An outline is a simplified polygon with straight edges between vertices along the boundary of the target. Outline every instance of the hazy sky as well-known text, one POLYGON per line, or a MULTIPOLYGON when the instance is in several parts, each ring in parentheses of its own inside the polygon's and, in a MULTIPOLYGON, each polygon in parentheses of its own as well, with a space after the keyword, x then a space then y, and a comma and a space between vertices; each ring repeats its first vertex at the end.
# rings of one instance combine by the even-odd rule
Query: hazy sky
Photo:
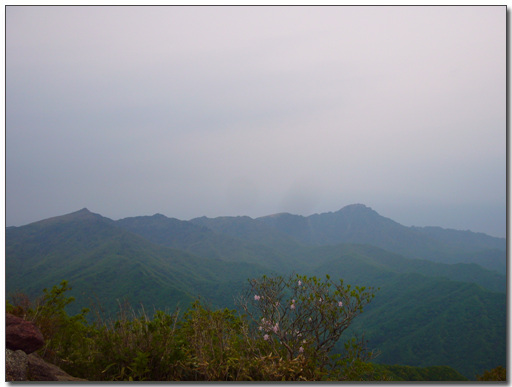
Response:
POLYGON ((337 210, 351 203, 364 203, 383 215, 406 225, 435 225, 505 236, 506 217, 506 7, 27 7, 8 6, 6 10, 6 225, 20 225, 85 208, 113 219, 158 213, 186 220, 200 216, 248 215, 256 217, 283 211, 304 215, 337 210))

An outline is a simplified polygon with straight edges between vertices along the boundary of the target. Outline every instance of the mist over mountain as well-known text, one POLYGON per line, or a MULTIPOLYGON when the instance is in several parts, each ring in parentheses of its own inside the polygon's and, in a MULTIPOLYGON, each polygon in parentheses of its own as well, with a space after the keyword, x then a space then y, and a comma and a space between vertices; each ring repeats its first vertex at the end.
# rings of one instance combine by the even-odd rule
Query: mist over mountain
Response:
POLYGON ((99 302, 107 313, 114 313, 120 300, 150 308, 171 309, 188 305, 199 295, 213 306, 235 308, 234 298, 245 288, 248 279, 266 275, 295 273, 342 278, 346 283, 380 288, 374 300, 353 327, 359 332, 365 332, 370 344, 381 352, 377 362, 418 366, 449 365, 471 379, 477 373, 506 363, 506 240, 483 234, 432 227, 406 227, 361 204, 344 207, 339 211, 305 217, 283 213, 258 218, 242 217, 197 218, 185 221, 160 215, 131 217, 114 221, 86 209, 22 226, 6 228, 6 293, 22 291, 34 296, 63 280, 69 280, 77 309, 99 302))

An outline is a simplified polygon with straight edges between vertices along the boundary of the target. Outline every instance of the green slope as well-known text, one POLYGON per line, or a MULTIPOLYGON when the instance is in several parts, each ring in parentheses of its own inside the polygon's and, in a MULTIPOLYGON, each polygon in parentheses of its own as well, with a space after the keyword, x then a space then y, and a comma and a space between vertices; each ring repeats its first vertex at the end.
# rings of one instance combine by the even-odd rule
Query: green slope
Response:
POLYGON ((443 278, 458 281, 475 283, 491 291, 506 292, 506 276, 484 268, 475 264, 447 264, 418 259, 411 259, 370 245, 350 244, 341 244, 336 246, 322 246, 305 248, 296 255, 298 266, 302 266, 314 271, 327 273, 337 267, 343 268, 341 272, 345 278, 350 278, 352 282, 375 281, 385 272, 397 273, 418 273, 428 277, 443 278))
POLYGON ((257 220, 278 232, 283 233, 302 243, 312 245, 334 245, 342 243, 351 243, 368 244, 412 258, 425 259, 445 263, 476 263, 492 270, 499 270, 501 274, 505 274, 506 268, 506 242, 504 238, 495 238, 484 234, 465 231, 448 230, 437 227, 406 227, 388 218, 382 216, 372 209, 361 204, 345 206, 339 211, 313 215, 306 217, 287 214, 280 214, 258 218, 257 220))
MULTIPOLYGON (((487 282, 499 275, 475 265, 447 265, 427 261, 411 260, 371 246, 359 245, 341 245, 334 247, 311 248, 311 260, 318 264, 311 272, 320 276, 328 273, 333 279, 342 278, 347 283, 380 288, 374 300, 352 326, 352 332, 364 332, 371 348, 377 348, 382 354, 375 361, 386 364, 399 364, 424 367, 447 365, 462 373, 465 377, 474 379, 475 375, 506 363, 506 292, 492 292, 474 283, 449 280, 450 270, 453 266, 451 276, 457 278, 461 266, 488 274, 487 282), (419 274, 423 271, 431 275, 419 274)), ((505 285, 504 279, 500 278, 501 286, 505 285)))
POLYGON ((107 310, 114 310, 118 300, 126 300, 135 305, 142 303, 148 307, 173 308, 178 304, 187 305, 198 295, 206 295, 217 305, 232 304, 233 294, 248 278, 268 271, 254 264, 227 262, 199 257, 180 251, 156 245, 115 225, 113 221, 83 210, 77 213, 17 228, 9 228, 6 233, 6 293, 20 290, 37 296, 43 288, 53 286, 65 278, 73 288, 72 294, 77 298, 76 308, 87 305, 90 299, 97 301, 107 310))
MULTIPOLYGON (((410 259, 369 245, 344 244, 336 246, 301 246, 280 235, 272 233, 269 237, 268 232, 257 220, 245 217, 200 218, 193 223, 170 218, 160 215, 128 218, 115 222, 130 231, 142 236, 151 242, 182 250, 205 257, 220 258, 226 261, 258 263, 270 270, 280 272, 292 272, 313 270, 323 260, 339 259, 340 256, 357 257, 357 261, 362 261, 397 273, 414 272, 435 277, 445 277, 449 279, 476 283, 490 290, 504 292, 506 288, 506 277, 474 264, 456 264, 452 265, 417 259, 410 259)), ((355 271, 361 272, 360 268, 356 265, 355 271)))
POLYGON ((490 369, 502 364, 505 358, 505 276, 473 264, 446 264, 406 257, 368 244, 300 245, 283 232, 277 231, 263 221, 246 217, 200 218, 187 222, 161 216, 129 218, 116 222, 83 209, 75 213, 38 222, 22 227, 9 227, 6 231, 6 288, 8 293, 18 289, 38 296, 42 288, 53 286, 66 278, 74 288, 73 295, 77 298, 76 307, 88 306, 89 298, 96 299, 109 311, 117 311, 117 299, 127 299, 133 304, 143 303, 146 308, 173 308, 178 304, 185 306, 199 294, 215 307, 233 307, 233 299, 250 278, 277 273, 297 273, 311 275, 338 277, 353 285, 381 287, 375 300, 357 320, 354 329, 366 331, 371 344, 383 353, 378 359, 380 363, 411 365, 426 367, 448 365, 470 378, 486 369, 490 369))
POLYGON ((190 222, 194 224, 203 226, 208 228, 219 234, 225 235, 266 246, 272 248, 280 250, 291 250, 297 248, 297 241, 293 238, 280 231, 270 228, 265 224, 259 221, 246 216, 239 216, 237 217, 224 217, 210 218, 204 217, 192 219, 190 222))
POLYGON ((371 347, 378 348, 382 354, 376 361, 388 364, 399 364, 417 366, 447 365, 457 370, 467 377, 474 380, 476 374, 506 363, 506 293, 496 293, 488 291, 474 284, 429 278, 416 274, 409 273, 400 275, 383 284, 374 302, 354 325, 353 329, 364 328, 371 347))
MULTIPOLYGON (((221 259, 228 262, 242 262, 253 263, 263 266, 269 270, 284 270, 288 265, 289 255, 284 254, 264 243, 255 243, 240 239, 233 235, 220 234, 205 226, 199 221, 194 223, 166 217, 162 215, 158 215, 126 218, 116 221, 116 224, 125 229, 143 237, 153 243, 181 250, 204 257, 221 259)), ((286 245, 287 249, 294 249, 298 247, 293 243, 286 245)))

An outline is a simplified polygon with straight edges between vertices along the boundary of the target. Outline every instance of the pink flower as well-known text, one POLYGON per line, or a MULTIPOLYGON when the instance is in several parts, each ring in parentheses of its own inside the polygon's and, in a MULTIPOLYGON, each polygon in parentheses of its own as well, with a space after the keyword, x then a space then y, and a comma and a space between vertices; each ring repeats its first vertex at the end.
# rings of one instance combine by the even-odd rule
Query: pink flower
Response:
POLYGON ((275 334, 276 333, 277 333, 279 329, 279 325, 277 322, 273 328, 272 328, 275 334))
POLYGON ((339 307, 342 307, 343 305, 342 301, 339 301, 338 304, 339 307))
POLYGON ((301 346, 299 349, 299 353, 303 353, 304 352, 304 348, 301 346))
POLYGON ((295 308, 295 304, 292 303, 290 307, 290 309, 294 310, 295 308))
POLYGON ((259 301, 261 297, 259 295, 255 295, 254 298, 254 300, 259 301))
POLYGON ((301 287, 302 283, 299 279, 298 284, 299 287, 300 285, 301 287))
POLYGON ((264 340, 267 340, 265 341, 269 340, 269 336, 270 335, 266 334, 263 336, 264 340))

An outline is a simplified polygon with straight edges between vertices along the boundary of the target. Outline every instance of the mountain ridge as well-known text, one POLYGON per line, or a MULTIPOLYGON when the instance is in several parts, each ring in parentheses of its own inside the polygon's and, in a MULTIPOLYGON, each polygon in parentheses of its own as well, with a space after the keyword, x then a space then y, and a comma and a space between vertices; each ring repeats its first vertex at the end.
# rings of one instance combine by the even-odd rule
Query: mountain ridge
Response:
MULTIPOLYGON (((363 211, 368 214, 376 215, 381 218, 392 222, 406 228, 422 230, 439 230, 452 231, 460 233, 469 233, 503 241, 507 238, 492 236, 482 232, 476 232, 468 229, 462 230, 431 225, 429 226, 404 226, 388 217, 384 217, 370 207, 360 203, 347 205, 335 211, 316 213, 309 215, 300 215, 287 212, 281 212, 252 218, 246 215, 212 217, 202 216, 186 220, 170 217, 161 213, 156 213, 152 215, 142 215, 131 217, 132 218, 143 216, 182 220, 180 221, 187 222, 209 220, 221 218, 230 218, 234 219, 241 218, 256 220, 264 220, 267 218, 277 218, 281 216, 288 216, 307 219, 308 218, 315 218, 323 216, 330 216, 338 214, 351 213, 357 213, 360 215, 363 211)), ((16 228, 38 223, 43 222, 48 222, 66 218, 70 219, 74 218, 78 220, 81 216, 82 218, 91 217, 101 217, 110 221, 116 222, 116 221, 93 212, 86 207, 73 212, 55 216, 32 222, 19 226, 8 226, 5 228, 16 228)), ((126 219, 125 217, 118 220, 126 219)))
MULTIPOLYGON (((33 295, 45 287, 52 286, 65 279, 87 293, 95 293, 95 288, 102 287, 101 292, 109 295, 110 300, 100 297, 110 307, 116 303, 116 299, 128 298, 136 304, 142 300, 163 308, 164 294, 171 295, 176 299, 169 304, 192 302, 198 294, 216 283, 228 282, 232 279, 229 275, 234 271, 263 273, 265 268, 245 263, 220 261, 195 256, 191 253, 155 244, 138 235, 121 228, 113 220, 82 210, 77 212, 6 230, 6 288, 15 292, 20 283, 24 283, 24 290, 33 295), (148 290, 142 292, 120 282, 121 278, 125 282, 135 282, 148 290)), ((245 276, 234 280, 240 282, 245 280, 245 276)), ((83 301, 83 296, 72 294, 83 301)))
MULTIPOLYGON (((306 216, 281 213, 255 218, 247 216, 226 216, 211 218, 204 216, 186 221, 168 217, 158 213, 153 215, 154 219, 175 219, 188 227, 192 224, 204 227, 219 235, 235 238, 238 242, 242 241, 266 245, 269 249, 286 245, 288 249, 303 245, 335 245, 341 243, 353 243, 370 244, 411 258, 422 259, 445 263, 475 263, 483 267, 504 274, 506 270, 506 239, 466 230, 445 229, 438 226, 417 227, 404 226, 394 220, 382 216, 370 207, 359 203, 346 206, 334 212, 328 212, 306 216)), ((125 219, 135 219, 140 217, 125 218, 114 221, 84 208, 75 212, 30 223, 34 226, 67 220, 96 219, 102 218, 111 222, 128 223, 125 219)))
POLYGON ((277 214, 270 217, 261 217, 256 219, 306 244, 321 245, 334 245, 340 243, 356 243, 371 244, 378 247, 413 258, 418 258, 447 263, 454 263, 463 262, 465 254, 474 254, 472 262, 492 270, 496 270, 502 273, 506 272, 506 239, 493 237, 482 233, 476 233, 469 231, 461 231, 432 226, 427 228, 411 227, 404 226, 393 220, 382 216, 372 209, 362 204, 355 204, 344 207, 336 212, 314 214, 307 217, 287 214, 277 214), (491 250, 499 250, 503 253, 498 257, 491 250), (469 240, 474 241, 470 246, 469 240))
MULTIPOLYGON (((234 308, 233 297, 240 293, 249 278, 298 273, 323 277, 327 272, 334 279, 342 278, 347 283, 360 286, 377 286, 381 288, 368 310, 354 327, 369 327, 368 341, 387 352, 381 357, 389 364, 404 363, 408 365, 430 366, 439 364, 436 359, 461 371, 468 377, 501 363, 505 357, 503 344, 506 303, 506 276, 471 263, 450 264, 409 257, 371 244, 343 243, 333 245, 304 243, 258 219, 242 217, 197 218, 191 221, 183 221, 160 214, 122 219, 115 221, 83 209, 76 212, 17 227, 6 228, 6 293, 18 290, 27 291, 33 294, 68 279, 78 308, 86 306, 88 294, 95 294, 115 311, 117 300, 126 298, 132 303, 163 309, 185 306, 198 296, 215 306, 234 308), (442 327, 435 338, 441 343, 413 358, 407 364, 408 353, 424 342, 431 323, 426 312, 436 313, 435 324, 442 327), (489 316, 482 315, 477 308, 466 303, 476 300, 485 307, 489 316), (449 348, 462 348, 471 356, 469 361, 462 361, 460 352, 449 348), (466 343, 472 335, 480 337, 475 345, 466 343), (415 326, 415 330, 404 331, 403 326, 415 326), (426 318, 418 320, 417 315, 421 310, 426 318)), ((368 230, 383 224, 394 225, 374 211, 355 206, 348 209, 317 216, 313 218, 280 214, 275 219, 300 220, 298 230, 305 225, 316 229, 315 238, 335 238, 347 227, 354 231, 369 222, 368 230), (365 214, 359 224, 349 225, 344 217, 360 213, 365 214), (322 236, 322 221, 332 230, 322 236)), ((463 243, 468 234, 457 234, 452 249, 463 243)), ((473 248, 478 248, 484 241, 475 241, 473 248)), ((497 260, 505 252, 498 251, 497 260)), ((450 233, 442 235, 450 240, 450 233)))

